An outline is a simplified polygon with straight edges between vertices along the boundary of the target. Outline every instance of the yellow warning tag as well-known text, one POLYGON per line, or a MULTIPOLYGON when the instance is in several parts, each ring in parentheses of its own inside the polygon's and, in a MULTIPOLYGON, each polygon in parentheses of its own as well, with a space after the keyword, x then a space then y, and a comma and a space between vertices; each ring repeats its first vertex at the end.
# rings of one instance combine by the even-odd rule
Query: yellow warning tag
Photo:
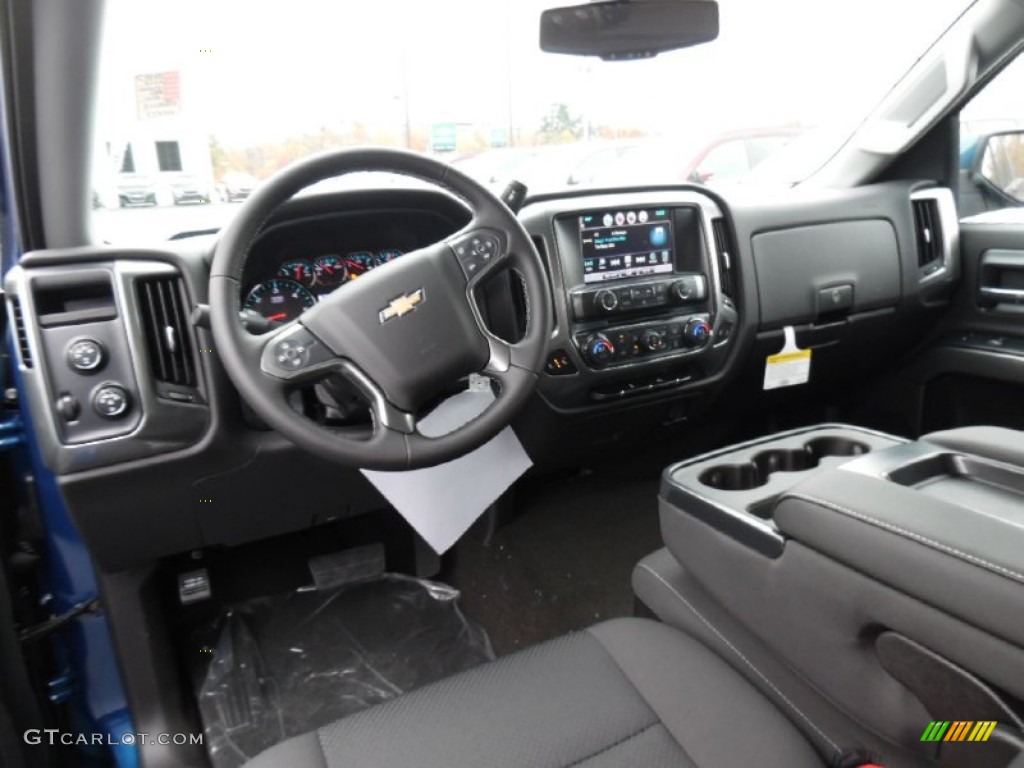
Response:
POLYGON ((764 385, 765 390, 794 386, 806 383, 809 379, 812 354, 811 349, 801 349, 796 346, 795 331, 790 325, 784 328, 785 342, 783 349, 778 353, 767 357, 765 370, 764 385))

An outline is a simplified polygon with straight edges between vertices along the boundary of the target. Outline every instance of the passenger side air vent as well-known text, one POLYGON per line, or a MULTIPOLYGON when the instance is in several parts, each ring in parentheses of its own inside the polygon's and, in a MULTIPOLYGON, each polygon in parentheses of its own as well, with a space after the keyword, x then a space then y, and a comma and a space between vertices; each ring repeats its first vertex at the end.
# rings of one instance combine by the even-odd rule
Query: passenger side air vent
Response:
POLYGON ((735 298, 735 276, 734 253, 724 218, 713 218, 712 223, 713 234, 716 250, 722 291, 724 295, 730 298, 735 298))
POLYGON ((183 283, 180 277, 161 277, 139 280, 136 285, 141 317, 150 359, 152 373, 157 382, 186 387, 195 387, 197 382, 190 330, 188 325, 183 283))
POLYGON ((941 222, 938 201, 930 198, 912 200, 918 255, 918 263, 920 268, 940 262, 943 258, 943 243, 941 222))
POLYGON ((22 364, 27 368, 33 368, 33 360, 28 338, 22 307, 18 298, 12 298, 11 302, 15 332, 22 364))

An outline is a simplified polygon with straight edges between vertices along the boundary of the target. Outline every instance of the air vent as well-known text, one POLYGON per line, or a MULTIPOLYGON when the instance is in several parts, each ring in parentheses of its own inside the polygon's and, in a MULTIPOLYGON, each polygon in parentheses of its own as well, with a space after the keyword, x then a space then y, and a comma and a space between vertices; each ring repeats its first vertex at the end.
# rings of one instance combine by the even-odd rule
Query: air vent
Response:
POLYGON ((918 263, 921 268, 941 261, 943 257, 943 241, 938 201, 929 197, 912 201, 918 253, 918 263))
POLYGON ((731 298, 735 298, 735 274, 734 253, 726 224, 723 218, 713 218, 712 223, 713 234, 716 250, 722 291, 724 295, 731 298))
POLYGON ((137 281, 137 294, 153 375, 158 382, 187 387, 196 387, 196 373, 182 281, 180 277, 163 277, 137 281))
POLYGON ((22 364, 27 368, 33 368, 33 360, 28 338, 23 311, 20 302, 18 298, 12 298, 11 303, 13 315, 13 320, 22 364))

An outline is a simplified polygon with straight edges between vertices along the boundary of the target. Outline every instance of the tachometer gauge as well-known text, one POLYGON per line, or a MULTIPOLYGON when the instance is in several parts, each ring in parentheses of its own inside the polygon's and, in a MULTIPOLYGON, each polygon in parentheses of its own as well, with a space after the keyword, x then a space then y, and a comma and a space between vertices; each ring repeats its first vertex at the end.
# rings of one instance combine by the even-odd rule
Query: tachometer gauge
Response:
POLYGON ((316 304, 316 299, 307 289, 293 279, 275 278, 256 285, 248 294, 243 305, 245 309, 253 311, 270 321, 279 322, 291 321, 316 304))
POLYGON ((314 267, 310 261, 303 259, 297 259, 284 262, 278 271, 278 276, 289 278, 308 288, 312 286, 315 281, 314 267))
POLYGON ((378 252, 377 259, 378 264, 382 265, 394 260, 403 255, 403 252, 397 249, 385 249, 378 252))
POLYGON ((376 258, 373 253, 365 251, 351 252, 345 257, 344 262, 350 278, 356 278, 373 269, 377 264, 376 258))
POLYGON ((325 255, 315 259, 313 266, 315 277, 315 281, 318 286, 331 287, 343 284, 349 278, 349 272, 343 259, 336 255, 325 255))

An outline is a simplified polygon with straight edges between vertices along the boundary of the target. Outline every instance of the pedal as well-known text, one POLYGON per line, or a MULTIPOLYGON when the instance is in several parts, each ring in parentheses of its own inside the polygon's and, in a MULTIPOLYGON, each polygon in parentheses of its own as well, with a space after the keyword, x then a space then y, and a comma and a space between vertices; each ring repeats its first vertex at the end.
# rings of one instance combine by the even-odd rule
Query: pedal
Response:
POLYGON ((180 573, 178 579, 179 602, 183 605, 189 605, 210 598, 212 593, 208 573, 206 567, 196 570, 180 573))
POLYGON ((385 573, 385 550, 382 544, 376 543, 314 557, 309 560, 310 571, 317 590, 326 590, 379 578, 385 573))

